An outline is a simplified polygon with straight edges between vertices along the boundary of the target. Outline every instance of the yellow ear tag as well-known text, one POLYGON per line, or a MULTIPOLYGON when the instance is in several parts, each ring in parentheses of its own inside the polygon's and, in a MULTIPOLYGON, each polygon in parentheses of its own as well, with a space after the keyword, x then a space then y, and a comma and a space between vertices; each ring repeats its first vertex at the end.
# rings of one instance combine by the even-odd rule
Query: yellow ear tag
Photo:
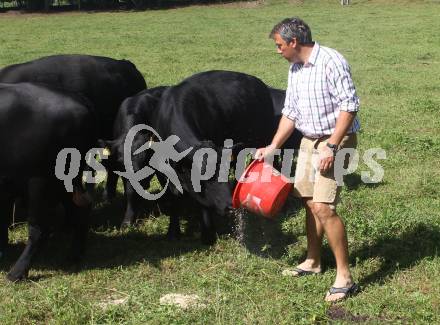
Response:
POLYGON ((150 137, 148 144, 148 149, 150 149, 154 141, 153 142, 153 137, 150 137))
POLYGON ((103 149, 103 155, 106 156, 110 156, 111 153, 109 149, 107 147, 103 149))

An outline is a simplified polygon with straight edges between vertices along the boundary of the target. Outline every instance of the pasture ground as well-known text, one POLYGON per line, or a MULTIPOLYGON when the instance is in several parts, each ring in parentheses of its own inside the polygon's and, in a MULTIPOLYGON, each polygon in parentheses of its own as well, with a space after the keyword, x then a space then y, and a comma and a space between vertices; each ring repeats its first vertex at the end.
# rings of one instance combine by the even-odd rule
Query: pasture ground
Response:
POLYGON ((363 128, 360 137, 360 154, 371 148, 384 148, 388 157, 380 162, 385 172, 384 180, 376 185, 361 183, 361 172, 371 171, 364 163, 347 181, 339 211, 347 224, 352 270, 363 289, 359 295, 336 305, 325 303, 323 299, 335 276, 334 260, 326 243, 324 249, 325 272, 322 276, 294 279, 281 276, 282 270, 301 261, 305 253, 304 210, 294 209, 280 217, 270 228, 278 234, 263 237, 258 230, 250 237, 254 242, 246 248, 230 237, 222 238, 211 248, 200 245, 197 236, 187 236, 178 242, 168 242, 164 237, 168 221, 166 216, 144 218, 137 227, 120 232, 116 227, 122 213, 121 199, 112 204, 98 202, 93 213, 93 226, 83 269, 76 273, 63 263, 69 237, 57 234, 36 260, 28 282, 10 284, 3 277, 23 248, 27 229, 22 225, 11 230, 12 251, 0 261, 0 324, 101 324, 105 323, 150 324, 284 324, 334 322, 399 323, 440 323, 440 317, 440 134, 440 82, 440 0, 416 1, 353 0, 351 5, 342 7, 337 0, 295 1, 273 0, 260 2, 256 5, 234 4, 139 12, 77 13, 54 15, 0 15, 0 66, 21 62, 47 55, 63 53, 83 53, 130 59, 137 65, 150 86, 174 84, 196 72, 214 69, 236 70, 255 75, 274 87, 285 88, 288 64, 275 51, 274 43, 267 37, 273 25, 283 18, 298 15, 310 24, 315 39, 324 45, 338 49, 349 61, 362 105, 360 115, 363 128), (158 303, 160 298, 168 293, 197 294, 206 307, 183 310, 158 303))

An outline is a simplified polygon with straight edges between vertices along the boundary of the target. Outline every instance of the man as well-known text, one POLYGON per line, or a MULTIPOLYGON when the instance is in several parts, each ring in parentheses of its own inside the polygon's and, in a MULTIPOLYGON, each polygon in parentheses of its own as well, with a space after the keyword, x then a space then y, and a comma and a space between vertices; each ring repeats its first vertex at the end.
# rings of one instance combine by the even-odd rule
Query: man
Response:
POLYGON ((345 148, 356 148, 356 132, 361 128, 356 114, 359 109, 359 102, 351 76, 349 65, 340 53, 332 49, 321 46, 316 42, 312 42, 311 30, 303 20, 295 17, 286 19, 275 25, 269 36, 274 39, 278 52, 291 63, 288 76, 288 85, 283 113, 276 133, 270 145, 257 150, 255 158, 260 160, 273 154, 276 148, 280 148, 296 128, 304 134, 298 158, 294 188, 294 195, 301 198, 306 210, 307 254, 306 260, 297 266, 292 273, 297 276, 321 273, 321 248, 323 236, 325 234, 336 260, 337 273, 335 281, 325 297, 325 301, 339 301, 358 291, 358 286, 354 283, 350 272, 348 258, 348 244, 344 224, 336 212, 336 206, 340 192, 335 171, 341 170, 342 166, 334 166, 338 150, 345 148))

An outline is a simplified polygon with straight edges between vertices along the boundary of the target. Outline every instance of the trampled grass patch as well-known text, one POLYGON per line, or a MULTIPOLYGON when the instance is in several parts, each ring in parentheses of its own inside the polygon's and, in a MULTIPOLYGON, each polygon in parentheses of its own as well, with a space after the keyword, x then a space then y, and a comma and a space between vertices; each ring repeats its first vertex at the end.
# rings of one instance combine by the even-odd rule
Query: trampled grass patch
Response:
POLYGON ((66 13, 58 15, 0 15, 0 66, 26 61, 47 55, 65 53, 82 53, 129 59, 136 64, 150 86, 174 84, 193 73, 215 69, 241 71, 257 76, 270 85, 281 88, 286 87, 287 63, 275 53, 275 47, 268 34, 275 23, 287 16, 299 15, 310 24, 315 39, 322 44, 338 49, 349 61, 362 105, 360 115, 362 126, 359 147, 362 156, 369 148, 383 148, 387 159, 377 161, 384 168, 384 180, 376 185, 362 182, 362 173, 373 171, 362 159, 357 171, 347 179, 339 211, 347 225, 352 271, 363 290, 359 295, 334 307, 322 301, 335 276, 334 260, 326 243, 323 251, 325 272, 322 276, 294 279, 281 276, 283 269, 296 265, 305 255, 304 211, 294 201, 290 210, 272 223, 248 216, 252 231, 243 245, 233 237, 223 237, 213 248, 200 245, 198 232, 177 242, 168 242, 165 237, 168 221, 166 216, 148 216, 135 227, 120 231, 117 226, 122 217, 123 202, 121 197, 111 204, 98 201, 94 210, 88 248, 81 271, 73 270, 64 261, 69 242, 68 234, 56 234, 36 259, 28 281, 17 284, 6 283, 4 276, 23 248, 26 237, 25 225, 11 229, 11 252, 0 260, 0 323, 5 324, 53 323, 58 324, 146 323, 205 324, 286 324, 327 322, 408 323, 439 323, 440 263, 438 253, 440 246, 440 120, 437 115, 440 108, 439 76, 440 72, 440 1, 415 1, 353 0, 351 5, 342 7, 337 0, 303 1, 272 0, 256 6, 223 5, 137 12, 66 13), (175 306, 160 304, 160 298, 171 293, 198 296, 206 307, 182 310, 175 306))

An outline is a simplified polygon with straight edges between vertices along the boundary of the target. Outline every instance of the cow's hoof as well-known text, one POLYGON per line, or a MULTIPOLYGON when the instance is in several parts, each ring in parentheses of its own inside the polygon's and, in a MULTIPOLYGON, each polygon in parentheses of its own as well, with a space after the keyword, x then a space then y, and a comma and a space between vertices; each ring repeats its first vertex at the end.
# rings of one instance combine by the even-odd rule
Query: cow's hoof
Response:
POLYGON ((28 271, 14 271, 12 270, 6 275, 6 279, 10 281, 15 283, 16 282, 21 281, 27 278, 28 276, 28 271))

